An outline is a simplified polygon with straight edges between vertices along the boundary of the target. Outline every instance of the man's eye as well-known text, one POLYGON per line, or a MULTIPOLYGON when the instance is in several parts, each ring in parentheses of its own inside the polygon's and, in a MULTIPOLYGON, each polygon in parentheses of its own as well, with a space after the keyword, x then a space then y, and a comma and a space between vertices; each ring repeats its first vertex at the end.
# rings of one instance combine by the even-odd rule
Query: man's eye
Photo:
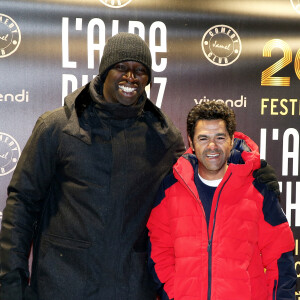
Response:
POLYGON ((123 65, 116 65, 115 67, 117 70, 124 71, 126 70, 126 67, 123 65))
POLYGON ((137 68, 136 71, 137 73, 144 74, 146 73, 146 70, 143 68, 137 68))
POLYGON ((218 137, 217 140, 217 142, 223 143, 225 140, 225 138, 223 137, 218 137))

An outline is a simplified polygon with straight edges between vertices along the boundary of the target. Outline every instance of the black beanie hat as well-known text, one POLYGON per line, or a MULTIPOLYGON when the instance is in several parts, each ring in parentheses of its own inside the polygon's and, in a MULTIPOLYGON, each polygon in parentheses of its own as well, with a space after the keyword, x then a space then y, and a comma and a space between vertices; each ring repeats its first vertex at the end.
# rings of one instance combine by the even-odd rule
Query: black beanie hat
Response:
POLYGON ((109 70, 116 64, 123 61, 136 61, 142 63, 147 69, 149 77, 148 82, 149 84, 151 81, 151 71, 152 61, 150 49, 144 41, 139 35, 130 33, 121 32, 115 35, 108 40, 104 48, 103 55, 100 64, 99 71, 100 79, 104 82, 106 76, 109 70))

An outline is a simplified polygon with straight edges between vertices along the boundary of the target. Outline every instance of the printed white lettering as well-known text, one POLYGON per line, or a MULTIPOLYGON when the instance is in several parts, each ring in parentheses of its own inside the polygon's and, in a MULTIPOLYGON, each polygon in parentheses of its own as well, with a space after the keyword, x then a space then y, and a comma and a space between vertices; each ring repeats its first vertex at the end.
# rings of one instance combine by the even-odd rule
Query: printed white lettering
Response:
POLYGON ((96 19, 93 19, 89 22, 87 31, 88 31, 87 41, 88 45, 88 68, 90 69, 94 69, 95 67, 95 51, 97 51, 98 57, 98 61, 97 66, 98 66, 101 60, 103 54, 103 50, 105 45, 105 26, 104 22, 100 19, 98 18, 94 18, 96 19), (95 32, 95 28, 98 28, 98 43, 95 42, 94 38, 95 32))
POLYGON ((290 226, 293 225, 297 227, 299 227, 300 225, 300 182, 296 182, 295 184, 296 186, 294 190, 294 197, 292 197, 293 191, 292 186, 293 188, 292 182, 288 181, 287 183, 286 181, 286 216, 290 226), (296 223, 292 224, 291 219, 292 221, 292 210, 296 211, 295 212, 295 222, 296 223), (293 204, 292 202, 292 198, 296 200, 293 204))
POLYGON ((74 61, 70 61, 69 58, 69 18, 64 17, 62 20, 62 67, 65 68, 75 68, 77 67, 77 63, 74 61))
POLYGON ((289 171, 289 164, 288 166, 289 159, 292 159, 293 172, 292 173, 293 176, 298 176, 299 172, 299 133, 296 129, 292 128, 288 128, 284 133, 283 138, 283 145, 282 166, 282 174, 283 176, 287 176, 289 174, 288 169, 289 171), (292 149, 293 150, 289 151, 290 143, 290 141, 292 145, 292 149))

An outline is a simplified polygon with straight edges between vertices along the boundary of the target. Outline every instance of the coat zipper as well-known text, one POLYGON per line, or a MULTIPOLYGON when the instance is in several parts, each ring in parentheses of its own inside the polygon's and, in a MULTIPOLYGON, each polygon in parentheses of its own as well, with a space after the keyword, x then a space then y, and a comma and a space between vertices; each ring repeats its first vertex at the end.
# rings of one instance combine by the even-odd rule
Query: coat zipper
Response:
MULTIPOLYGON (((212 243, 215 226, 216 218, 216 214, 218 207, 220 196, 225 185, 226 185, 232 174, 231 172, 228 177, 222 186, 218 195, 218 197, 213 220, 213 227, 211 236, 209 239, 209 230, 207 225, 207 229, 208 243, 207 249, 208 255, 208 289, 207 300, 211 300, 211 280, 212 274, 211 270, 212 266, 212 243)), ((185 181, 175 168, 174 169, 178 175, 182 180, 188 189, 192 194, 198 203, 199 202, 197 198, 193 192, 185 181)), ((202 206, 201 206, 204 215, 205 221, 206 219, 205 212, 202 206)))
MULTIPOLYGON (((230 174, 222 186, 218 195, 218 197, 214 214, 213 222, 213 226, 211 235, 210 239, 208 239, 208 245, 207 249, 208 255, 208 288, 207 299, 210 300, 211 298, 211 293, 212 269, 211 271, 212 265, 212 243, 214 232, 216 220, 216 215, 220 198, 220 196, 224 187, 230 178, 232 174, 231 172, 230 174)), ((208 233, 208 237, 209 237, 209 231, 208 233)))

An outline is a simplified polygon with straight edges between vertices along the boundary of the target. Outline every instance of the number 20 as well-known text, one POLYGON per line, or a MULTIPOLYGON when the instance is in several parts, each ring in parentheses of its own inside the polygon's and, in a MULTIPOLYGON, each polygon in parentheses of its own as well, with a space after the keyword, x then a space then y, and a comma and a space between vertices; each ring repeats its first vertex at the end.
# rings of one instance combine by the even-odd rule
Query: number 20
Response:
MULTIPOLYGON (((283 57, 275 63, 266 69, 262 72, 261 81, 261 86, 290 86, 290 77, 271 77, 276 73, 292 62, 292 51, 288 44, 282 40, 278 39, 272 39, 266 43, 263 49, 263 57, 271 57, 271 53, 274 48, 278 48, 282 49, 283 53, 283 57)), ((300 78, 300 48, 296 54, 294 65, 295 72, 299 80, 300 78)))

